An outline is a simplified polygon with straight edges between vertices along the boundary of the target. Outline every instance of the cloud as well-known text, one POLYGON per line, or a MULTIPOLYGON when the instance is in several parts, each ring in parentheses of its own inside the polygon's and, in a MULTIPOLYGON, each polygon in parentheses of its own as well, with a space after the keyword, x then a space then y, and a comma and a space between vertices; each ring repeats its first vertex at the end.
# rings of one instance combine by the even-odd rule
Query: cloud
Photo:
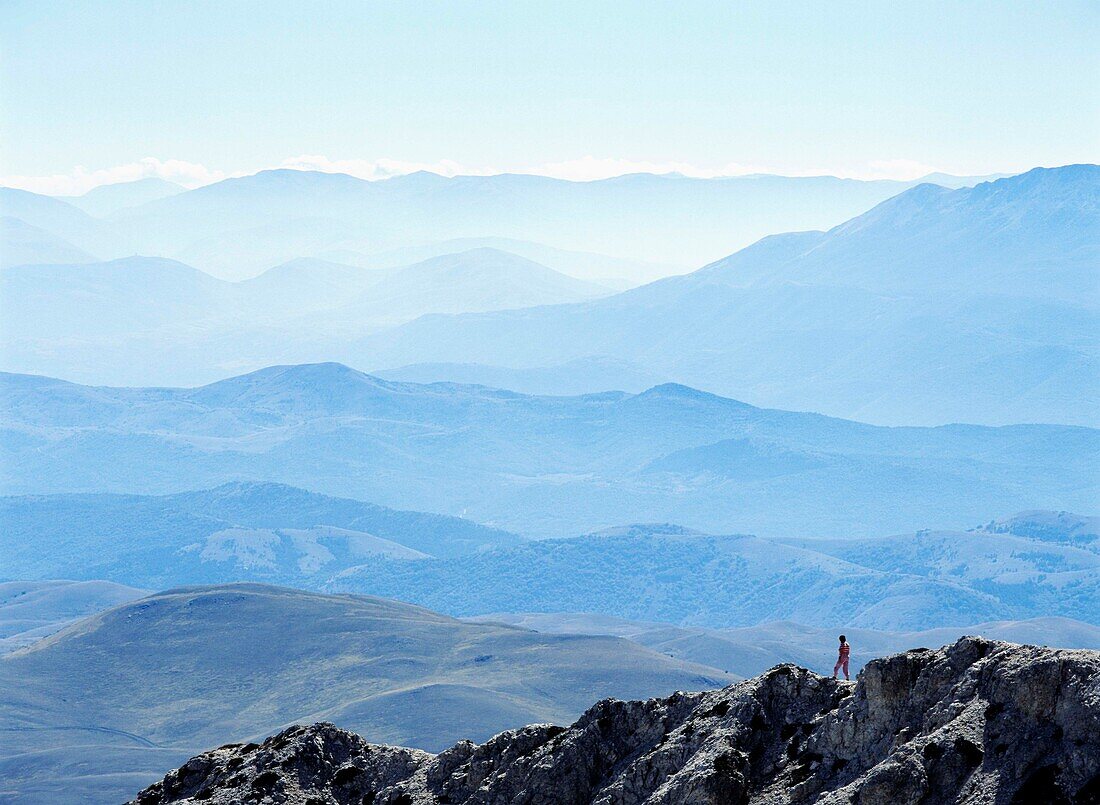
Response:
POLYGON ((88 171, 84 166, 77 166, 71 173, 45 176, 0 176, 0 184, 49 195, 64 196, 81 195, 98 186, 139 180, 144 178, 155 177, 174 182, 188 188, 193 188, 221 180, 231 175, 221 171, 211 169, 201 164, 172 159, 162 161, 153 157, 147 157, 136 161, 108 168, 88 171))
MULTIPOLYGON (((424 170, 444 176, 473 175, 493 175, 505 172, 537 175, 576 181, 591 181, 635 173, 676 174, 698 178, 728 177, 759 173, 799 176, 827 175, 864 180, 879 179, 912 180, 937 171, 934 166, 907 159, 873 160, 861 165, 806 170, 731 162, 715 166, 703 166, 677 161, 642 161, 590 155, 570 160, 506 168, 475 166, 451 160, 421 162, 392 159, 332 159, 323 155, 302 154, 268 167, 348 174, 366 180, 374 181, 424 170)), ((130 163, 91 171, 79 165, 70 173, 45 176, 0 176, 0 184, 50 195, 80 195, 97 186, 157 177, 191 188, 233 177, 248 175, 254 171, 228 172, 181 160, 147 157, 130 163)))

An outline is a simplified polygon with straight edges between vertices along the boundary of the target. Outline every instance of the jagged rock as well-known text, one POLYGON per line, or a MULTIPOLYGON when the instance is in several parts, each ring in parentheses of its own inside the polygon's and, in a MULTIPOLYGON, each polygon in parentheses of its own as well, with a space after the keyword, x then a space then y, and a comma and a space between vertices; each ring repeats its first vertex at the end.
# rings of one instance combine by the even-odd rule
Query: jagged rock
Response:
POLYGON ((176 803, 287 803, 291 805, 544 805, 592 803, 596 805, 772 805, 806 803, 904 805, 946 803, 1091 805, 1100 802, 1100 652, 1060 650, 1022 646, 968 637, 940 650, 917 649, 868 663, 854 686, 790 665, 780 665, 757 678, 720 690, 641 701, 601 700, 569 728, 538 724, 502 733, 480 746, 464 741, 437 755, 409 749, 373 745, 330 724, 291 728, 259 744, 226 746, 198 756, 137 796, 137 805, 176 803))

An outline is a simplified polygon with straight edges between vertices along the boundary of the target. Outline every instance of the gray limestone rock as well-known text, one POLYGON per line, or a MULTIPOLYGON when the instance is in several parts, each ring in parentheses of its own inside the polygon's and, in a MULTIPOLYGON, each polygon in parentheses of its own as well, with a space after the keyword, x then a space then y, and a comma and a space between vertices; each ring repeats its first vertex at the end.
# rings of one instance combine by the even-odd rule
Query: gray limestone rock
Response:
POLYGON ((601 700, 570 727, 535 725, 502 733, 480 746, 464 741, 437 755, 409 749, 373 745, 330 724, 291 728, 258 745, 226 746, 198 756, 137 796, 136 805, 179 803, 286 803, 290 805, 682 805, 783 805, 801 803, 904 805, 947 803, 1003 805, 1100 803, 1100 652, 1039 648, 965 637, 941 650, 918 649, 868 663, 854 685, 822 677, 794 665, 781 665, 756 678, 719 690, 640 701, 601 700))

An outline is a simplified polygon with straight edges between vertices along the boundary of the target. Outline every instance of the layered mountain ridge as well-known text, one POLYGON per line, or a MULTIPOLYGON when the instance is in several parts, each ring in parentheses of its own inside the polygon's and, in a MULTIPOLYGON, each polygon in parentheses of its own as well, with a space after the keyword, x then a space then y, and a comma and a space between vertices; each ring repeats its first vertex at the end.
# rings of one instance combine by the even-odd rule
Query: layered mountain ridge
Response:
POLYGON ((336 358, 355 364, 366 354, 381 369, 417 363, 507 365, 518 369, 559 364, 596 355, 628 361, 665 377, 765 406, 814 411, 885 424, 1051 422, 1090 424, 1100 421, 1097 398, 1100 279, 1096 271, 1100 249, 1100 166, 1078 165, 1042 170, 954 191, 926 184, 913 188, 828 231, 777 234, 690 274, 663 279, 601 300, 549 308, 447 317, 426 317, 346 347, 336 358))
POLYGON ((0 468, 0 490, 12 494, 106 491, 159 495, 238 481, 273 481, 395 508, 459 516, 529 536, 568 536, 632 522, 671 522, 710 533, 754 533, 764 536, 879 536, 925 523, 929 509, 936 510, 939 528, 965 528, 998 513, 1038 509, 1090 511, 1095 502, 1094 463, 1100 452, 1100 431, 1081 427, 1033 425, 884 428, 812 414, 763 409, 677 384, 663 384, 634 395, 616 392, 568 397, 533 396, 477 386, 390 382, 332 363, 273 367, 191 389, 90 387, 37 376, 0 374, 0 441, 11 460, 0 468))
MULTIPOLYGON (((622 258, 565 251, 603 246, 575 240, 600 229, 600 214, 615 210, 610 229, 632 229, 630 244, 660 237, 683 246, 684 233, 732 231, 747 220, 716 201, 732 188, 776 193, 775 177, 704 183, 669 177, 630 177, 564 189, 535 177, 406 177, 376 184, 338 176, 279 172, 232 180, 139 205, 105 223, 55 199, 10 190, 0 195, 15 259, 70 262, 61 270, 27 265, 5 270, 3 368, 101 383, 189 385, 273 364, 336 361, 376 372, 415 368, 417 378, 441 380, 495 376, 504 388, 594 392, 667 379, 769 407, 811 411, 888 425, 1045 422, 1097 425, 1100 299, 1100 166, 1066 165, 951 190, 937 185, 899 186, 851 211, 855 216, 824 231, 794 231, 797 215, 738 252, 730 235, 727 256, 690 273, 670 277, 703 261, 657 271, 665 278, 615 294, 592 283, 623 268, 622 258), (128 258, 100 268, 82 264, 81 254, 103 254, 100 241, 123 237, 128 227, 134 237, 181 238, 180 248, 137 248, 209 270, 208 257, 228 263, 234 278, 281 270, 236 285, 212 279, 159 288, 152 267, 168 272, 164 258, 128 258), (590 194, 591 218, 551 238, 507 226, 522 218, 555 228, 570 223, 575 193, 590 194), (661 221, 660 205, 616 205, 616 198, 640 189, 672 204, 661 221), (566 204, 570 216, 543 215, 523 198, 545 192, 549 211, 566 204), (379 204, 387 216, 407 204, 415 209, 388 228, 368 212, 379 204), (425 221, 444 227, 419 239, 408 230, 425 221), (403 232, 414 241, 387 248, 388 230, 403 232), (395 254, 422 263, 395 272, 395 254), (380 232, 352 233, 365 220, 380 232), (521 236, 556 244, 556 249, 517 239, 521 236), (135 300, 134 279, 148 295, 135 300), (683 204, 706 212, 682 214, 683 204)), ((787 180, 803 190, 834 183, 787 180)), ((633 261, 661 259, 657 252, 643 252, 633 261)))

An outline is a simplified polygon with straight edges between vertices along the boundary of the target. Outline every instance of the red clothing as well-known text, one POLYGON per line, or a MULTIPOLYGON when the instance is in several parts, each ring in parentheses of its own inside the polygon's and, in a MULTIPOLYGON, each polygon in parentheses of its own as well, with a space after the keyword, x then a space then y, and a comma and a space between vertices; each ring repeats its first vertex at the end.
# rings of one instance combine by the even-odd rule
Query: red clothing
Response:
POLYGON ((850 645, 846 643, 842 643, 839 648, 838 659, 834 667, 833 674, 834 679, 837 675, 838 671, 843 670, 845 680, 849 679, 849 665, 850 645))

